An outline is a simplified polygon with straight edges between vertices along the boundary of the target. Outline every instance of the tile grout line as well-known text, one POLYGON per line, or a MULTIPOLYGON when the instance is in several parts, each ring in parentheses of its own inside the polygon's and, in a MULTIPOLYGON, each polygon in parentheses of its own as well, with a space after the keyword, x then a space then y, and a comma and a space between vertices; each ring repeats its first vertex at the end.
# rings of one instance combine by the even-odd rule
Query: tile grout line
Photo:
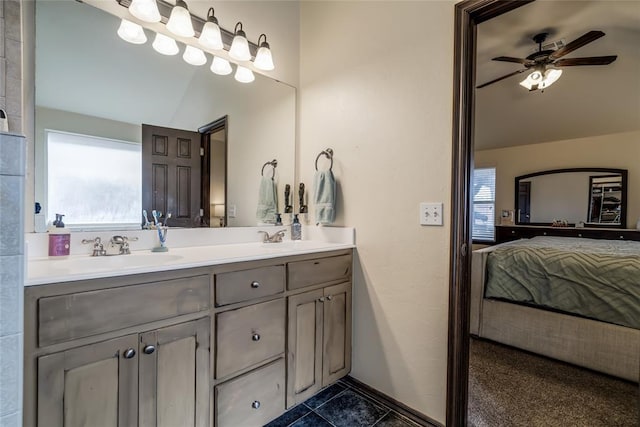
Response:
POLYGON ((334 399, 343 394, 348 390, 346 389, 344 390, 343 390, 339 393, 335 395, 315 408, 312 408, 308 406, 311 410, 315 412, 315 411, 334 399))
POLYGON ((335 427, 336 427, 333 423, 314 410, 311 411, 321 418, 329 424, 330 426, 335 427))
POLYGON ((374 427, 379 424, 381 420, 387 416, 388 414, 392 412, 392 410, 391 409, 387 409, 389 410, 384 414, 376 421, 369 427, 374 427))

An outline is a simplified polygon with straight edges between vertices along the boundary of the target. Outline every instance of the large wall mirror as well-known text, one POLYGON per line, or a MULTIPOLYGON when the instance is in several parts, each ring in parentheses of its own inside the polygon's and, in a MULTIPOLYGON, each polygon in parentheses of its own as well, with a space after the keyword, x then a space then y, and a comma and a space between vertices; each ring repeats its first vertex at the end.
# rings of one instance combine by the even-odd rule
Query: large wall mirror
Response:
POLYGON ((574 226, 581 223, 588 227, 603 227, 626 228, 627 171, 619 169, 589 168, 575 168, 543 171, 521 176, 515 178, 515 216, 516 224, 537 225, 550 225, 555 221, 566 221, 567 225, 574 226))
MULTIPOLYGON (((144 125, 190 131, 198 135, 198 129, 208 129, 207 144, 209 173, 202 176, 209 181, 208 207, 209 215, 204 222, 200 210, 190 213, 183 226, 257 226, 256 209, 262 169, 265 163, 277 159, 277 169, 264 171, 273 175, 277 183, 279 205, 284 205, 283 194, 286 183, 293 186, 295 161, 295 88, 258 74, 254 82, 247 84, 236 81, 232 75, 220 76, 210 72, 211 55, 207 55, 208 63, 198 67, 187 64, 181 57, 185 46, 180 44, 180 54, 173 56, 162 56, 152 49, 153 33, 146 30, 148 41, 142 45, 127 44, 116 35, 121 19, 93 6, 76 1, 53 1, 37 0, 36 5, 36 55, 35 198, 51 218, 53 210, 66 209, 57 198, 64 191, 67 199, 74 196, 76 205, 99 205, 79 220, 70 209, 64 211, 68 223, 90 223, 99 226, 102 212, 133 208, 131 226, 138 227, 142 224, 141 187, 143 166, 134 161, 122 170, 130 151, 140 150, 144 125), (119 144, 126 148, 117 154, 83 157, 84 146, 77 140, 87 136, 95 138, 93 144, 119 144), (76 176, 56 184, 52 180, 56 169, 65 172, 73 170, 76 176), (118 175, 122 179, 107 190, 93 183, 118 175), (67 144, 55 145, 56 137, 67 144)), ((191 150, 191 154, 199 155, 200 140, 191 150)))

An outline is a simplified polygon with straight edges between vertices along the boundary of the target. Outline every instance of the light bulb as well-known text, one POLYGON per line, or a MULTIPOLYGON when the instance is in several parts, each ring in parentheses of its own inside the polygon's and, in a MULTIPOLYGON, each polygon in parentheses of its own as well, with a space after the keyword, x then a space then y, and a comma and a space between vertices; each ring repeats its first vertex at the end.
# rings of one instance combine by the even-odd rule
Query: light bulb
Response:
POLYGON ((159 33, 157 33, 152 46, 158 53, 165 55, 176 55, 179 51, 178 46, 174 39, 159 33))
POLYGON ((245 67, 238 65, 234 77, 238 82, 245 83, 249 83, 254 81, 255 77, 252 71, 249 69, 245 67))
POLYGON ((143 21, 148 22, 160 22, 161 18, 156 1, 157 0, 132 0, 132 1, 129 7, 129 12, 135 17, 143 21))
POLYGON ((147 39, 142 27, 139 25, 125 19, 122 19, 121 23, 117 31, 118 36, 124 40, 130 43, 137 44, 142 44, 146 43, 147 39))
POLYGON ((229 52, 230 57, 239 61, 248 61, 251 59, 251 55, 245 33, 242 29, 242 22, 237 22, 235 30, 235 35, 232 42, 229 52))
POLYGON ((270 47, 266 40, 266 34, 261 34, 258 40, 259 48, 256 54, 254 62, 254 66, 260 70, 269 71, 274 70, 274 66, 270 49, 270 47), (260 40, 264 35, 264 41, 260 44, 260 40))
POLYGON ((174 34, 183 37, 193 37, 195 34, 187 5, 183 0, 177 0, 176 4, 173 8, 169 19, 166 25, 167 29, 174 34))
POLYGON ((219 29, 218 21, 215 17, 213 8, 210 8, 208 13, 207 20, 204 25, 200 36, 198 40, 201 45, 208 48, 215 50, 222 50, 224 46, 222 41, 220 27, 219 29))
POLYGON ((210 70, 214 73, 220 75, 227 75, 232 72, 232 68, 229 62, 225 59, 215 56, 214 55, 210 70))
POLYGON ((183 55, 183 59, 188 63, 195 66, 199 66, 204 65, 207 61, 206 57, 203 51, 193 46, 187 45, 185 51, 183 55))
POLYGON ((547 88, 558 80, 562 74, 563 71, 559 69, 550 69, 546 71, 544 75, 544 79, 540 86, 542 87, 540 88, 547 88))

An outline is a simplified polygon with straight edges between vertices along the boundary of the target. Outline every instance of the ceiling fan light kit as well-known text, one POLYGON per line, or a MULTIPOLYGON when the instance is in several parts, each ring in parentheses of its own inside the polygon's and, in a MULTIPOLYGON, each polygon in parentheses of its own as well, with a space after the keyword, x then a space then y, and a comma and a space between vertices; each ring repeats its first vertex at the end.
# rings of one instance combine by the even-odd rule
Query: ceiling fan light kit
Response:
POLYGON ((530 91, 542 90, 550 86, 558 80, 563 71, 557 67, 595 65, 608 65, 617 59, 616 55, 596 57, 574 58, 561 58, 571 52, 604 36, 605 32, 593 30, 587 33, 556 50, 542 50, 542 44, 546 39, 548 33, 540 33, 533 36, 533 41, 538 44, 538 51, 524 58, 502 56, 491 59, 497 61, 517 63, 524 65, 524 68, 477 86, 478 89, 482 88, 507 78, 524 72, 533 70, 526 79, 518 83, 530 91))

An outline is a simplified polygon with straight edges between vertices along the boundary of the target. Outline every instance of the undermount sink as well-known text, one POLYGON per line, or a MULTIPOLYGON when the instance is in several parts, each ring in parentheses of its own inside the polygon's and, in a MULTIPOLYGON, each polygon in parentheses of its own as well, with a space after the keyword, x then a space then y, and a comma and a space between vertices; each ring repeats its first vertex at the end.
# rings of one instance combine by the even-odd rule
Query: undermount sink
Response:
POLYGON ((319 244, 317 242, 298 240, 293 241, 289 240, 276 243, 267 243, 265 242, 261 244, 263 248, 269 249, 280 250, 287 250, 306 249, 310 249, 319 244))
POLYGON ((77 273, 119 269, 126 268, 148 267, 177 261, 183 258, 182 256, 168 253, 133 253, 127 255, 105 256, 92 257, 90 256, 73 256, 61 259, 49 258, 38 259, 29 261, 29 270, 35 273, 38 269, 45 268, 49 270, 53 269, 60 273, 77 273))

